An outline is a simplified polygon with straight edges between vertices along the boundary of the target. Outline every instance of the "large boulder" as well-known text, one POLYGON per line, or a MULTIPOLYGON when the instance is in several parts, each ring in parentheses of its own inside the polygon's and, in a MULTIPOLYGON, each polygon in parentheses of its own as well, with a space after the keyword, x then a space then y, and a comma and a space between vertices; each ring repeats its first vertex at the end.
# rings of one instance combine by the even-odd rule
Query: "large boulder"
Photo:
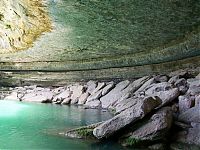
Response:
POLYGON ((194 96, 184 95, 185 96, 180 96, 178 97, 179 103, 178 101, 179 108, 179 112, 181 112, 181 113, 189 109, 195 105, 195 97, 194 96))
POLYGON ((88 103, 88 100, 85 104, 85 108, 87 108, 96 109, 101 108, 101 102, 97 99, 95 100, 89 101, 88 103))
POLYGON ((175 88, 172 86, 173 85, 167 82, 163 82, 161 83, 153 84, 150 86, 148 88, 145 92, 145 94, 149 95, 150 96, 158 96, 162 101, 162 106, 165 105, 166 105, 174 100, 178 97, 180 93, 178 89, 179 88, 175 88))
MULTIPOLYGON (((135 105, 140 101, 144 101, 145 100, 147 101, 153 98, 149 96, 145 97, 131 97, 127 99, 123 99, 125 100, 119 102, 119 103, 115 108, 115 113, 118 114, 127 109, 135 105)), ((152 97, 155 99, 159 99, 160 100, 158 97, 152 97)))
POLYGON ((191 108, 184 112, 179 115, 178 120, 186 123, 196 122, 200 123, 200 107, 194 107, 192 108, 191 108))
POLYGON ((16 92, 12 92, 12 93, 5 97, 4 99, 7 100, 20 100, 18 96, 18 93, 16 92))
POLYGON ((183 143, 189 144, 192 145, 196 145, 200 146, 200 123, 192 123, 190 128, 187 129, 187 131, 183 131, 178 133, 176 136, 177 141, 183 143))
POLYGON ((109 91, 110 93, 110 89, 111 91, 114 87, 114 82, 110 82, 103 88, 102 92, 102 96, 106 95, 109 91))
POLYGON ((117 84, 115 88, 108 93, 107 95, 103 96, 100 100, 102 104, 102 107, 105 108, 109 108, 109 106, 116 105, 115 102, 116 104, 118 100, 124 100, 121 98, 125 96, 133 93, 141 87, 141 86, 150 78, 146 76, 144 77, 134 81, 131 84, 130 81, 126 80, 127 81, 123 81, 117 84))
POLYGON ((115 116, 109 120, 103 123, 94 129, 93 133, 95 137, 99 138, 97 139, 106 138, 113 135, 113 134, 127 126, 141 119, 147 114, 153 110, 153 109, 161 104, 161 101, 158 99, 150 98, 152 99, 144 99, 140 101, 137 101, 137 103, 131 107, 125 110, 119 114, 115 116))
POLYGON ((84 86, 80 85, 75 85, 71 87, 70 90, 72 91, 71 100, 71 104, 75 104, 78 103, 79 99, 79 98, 82 94, 84 91, 84 86))
POLYGON ((63 99, 67 98, 71 96, 71 93, 68 88, 67 90, 65 90, 60 93, 53 98, 53 102, 65 100, 63 99))
POLYGON ((89 94, 90 93, 86 92, 84 93, 79 97, 78 104, 81 105, 85 104, 85 101, 86 103, 88 96, 89 98, 89 94))
POLYGON ((105 82, 101 82, 103 83, 99 82, 97 85, 97 86, 93 92, 90 94, 92 95, 100 90, 104 87, 105 87, 106 83, 105 85, 105 82))
POLYGON ((163 139, 166 135, 170 129, 172 124, 173 117, 172 116, 172 112, 170 107, 164 107, 153 115, 148 121, 132 132, 127 135, 126 136, 126 137, 121 139, 120 142, 123 146, 134 146, 134 144, 138 144, 144 142, 151 142, 163 139), (130 142, 133 141, 135 142, 130 142))
POLYGON ((87 82, 87 92, 91 94, 95 89, 97 85, 97 83, 98 82, 94 81, 91 80, 87 82))

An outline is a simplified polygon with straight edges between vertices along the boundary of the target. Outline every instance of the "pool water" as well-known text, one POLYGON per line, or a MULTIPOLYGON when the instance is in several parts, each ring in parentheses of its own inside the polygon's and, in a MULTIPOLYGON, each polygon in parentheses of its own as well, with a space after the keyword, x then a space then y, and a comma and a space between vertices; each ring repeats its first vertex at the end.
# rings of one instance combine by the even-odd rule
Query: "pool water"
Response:
POLYGON ((68 150, 86 150, 90 149, 95 150, 112 150, 124 149, 116 143, 112 142, 102 143, 91 141, 76 139, 71 139, 62 137, 56 134, 67 129, 87 125, 111 118, 112 116, 107 112, 103 112, 99 110, 92 110, 75 107, 64 106, 49 104, 42 104, 28 103, 12 101, 6 101, 0 100, 0 149, 20 149, 18 150, 27 149, 52 149, 59 150, 63 149, 68 150))

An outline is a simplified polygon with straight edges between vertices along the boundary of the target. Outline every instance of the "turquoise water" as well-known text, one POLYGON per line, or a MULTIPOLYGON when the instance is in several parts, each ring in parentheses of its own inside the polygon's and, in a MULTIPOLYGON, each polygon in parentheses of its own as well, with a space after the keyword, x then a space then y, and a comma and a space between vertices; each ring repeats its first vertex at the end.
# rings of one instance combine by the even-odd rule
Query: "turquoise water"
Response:
POLYGON ((108 119, 112 116, 108 112, 104 112, 97 110, 86 110, 82 108, 55 105, 49 104, 45 104, 25 103, 13 101, 0 101, 0 149, 48 149, 54 149, 58 150, 62 149, 69 150, 86 150, 90 149, 95 150, 115 150, 122 149, 121 146, 113 142, 104 143, 100 143, 93 141, 79 140, 64 138, 54 134, 70 128, 73 128, 84 125, 87 125, 104 120, 108 119))

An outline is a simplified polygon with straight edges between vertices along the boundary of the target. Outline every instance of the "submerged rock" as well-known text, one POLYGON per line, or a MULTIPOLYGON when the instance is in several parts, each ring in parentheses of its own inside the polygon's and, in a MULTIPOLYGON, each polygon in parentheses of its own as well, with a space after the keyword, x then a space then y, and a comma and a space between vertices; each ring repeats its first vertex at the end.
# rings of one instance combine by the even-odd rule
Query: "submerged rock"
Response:
POLYGON ((66 131, 62 133, 59 134, 62 135, 63 135, 70 138, 87 139, 93 139, 95 138, 93 134, 93 129, 102 123, 103 122, 98 122, 100 123, 96 123, 88 126, 85 126, 78 128, 66 131))
POLYGON ((99 139, 103 138, 107 138, 111 136, 115 133, 127 126, 141 119, 147 114, 153 110, 153 109, 161 104, 161 102, 160 100, 151 98, 152 99, 144 99, 140 101, 137 101, 137 103, 131 107, 127 109, 119 114, 115 116, 111 119, 103 123, 94 129, 93 134, 99 139))

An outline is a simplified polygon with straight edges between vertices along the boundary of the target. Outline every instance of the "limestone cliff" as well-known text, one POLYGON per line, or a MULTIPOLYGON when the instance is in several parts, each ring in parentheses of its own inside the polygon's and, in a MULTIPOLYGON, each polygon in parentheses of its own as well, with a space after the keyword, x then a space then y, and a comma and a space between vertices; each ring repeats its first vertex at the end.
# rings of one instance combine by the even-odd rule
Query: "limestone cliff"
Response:
MULTIPOLYGON (((46 7, 49 16, 52 22, 53 29, 49 32, 43 35, 35 41, 33 46, 27 50, 21 51, 14 53, 0 55, 0 70, 5 71, 15 71, 18 75, 13 75, 18 78, 33 80, 42 77, 42 80, 64 80, 99 79, 122 78, 136 78, 148 74, 165 73, 182 68, 195 68, 200 66, 200 0, 145 0, 52 0, 46 0, 46 7), (17 73, 20 70, 28 71, 28 74, 17 73), (56 71, 63 73, 54 73, 56 71)), ((30 3, 23 3, 27 8, 30 3)), ((18 1, 13 1, 17 6, 18 1)), ((36 16, 40 16, 40 10, 36 16)), ((34 6, 38 9, 38 4, 34 6)), ((46 16, 45 12, 41 14, 46 16)))
POLYGON ((0 3, 0 53, 4 53, 11 52, 18 50, 25 49, 31 46, 33 42, 41 33, 45 31, 49 31, 50 27, 50 21, 45 11, 45 9, 41 1, 35 0, 1 0, 0 3))

